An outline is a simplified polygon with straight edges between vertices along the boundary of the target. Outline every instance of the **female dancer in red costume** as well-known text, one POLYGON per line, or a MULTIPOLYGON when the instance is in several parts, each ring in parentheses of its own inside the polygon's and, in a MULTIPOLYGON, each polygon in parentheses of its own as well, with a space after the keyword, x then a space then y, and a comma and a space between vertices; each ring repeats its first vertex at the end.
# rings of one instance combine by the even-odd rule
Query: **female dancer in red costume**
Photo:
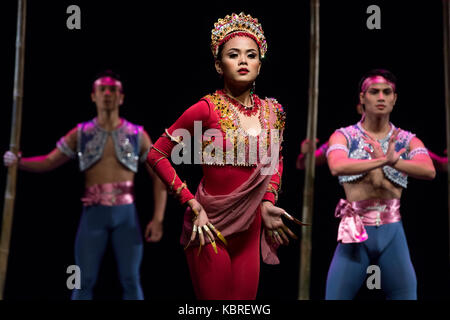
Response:
POLYGON ((276 247, 289 242, 287 235, 296 237, 283 223, 281 215, 299 223, 282 209, 274 205, 280 188, 283 165, 280 153, 285 114, 280 104, 274 99, 261 99, 252 92, 252 87, 261 67, 261 61, 268 47, 261 26, 256 19, 242 13, 231 15, 219 20, 212 31, 211 47, 215 58, 215 68, 224 79, 224 88, 204 97, 197 103, 188 108, 154 145, 148 156, 148 162, 183 205, 189 205, 185 213, 181 242, 184 246, 195 293, 198 299, 255 299, 258 287, 260 266, 260 245, 263 259, 266 263, 277 264, 276 247), (203 176, 195 197, 177 175, 168 158, 176 154, 172 149, 179 144, 188 142, 178 133, 185 132, 196 137, 197 121, 201 121, 202 159, 203 176), (271 172, 267 163, 268 158, 272 161, 271 172), (262 143, 271 148, 260 149, 262 143), (263 151, 267 151, 267 157, 262 158, 263 151), (257 148, 250 142, 257 140, 257 148), (261 223, 266 232, 261 234, 261 223), (221 240, 216 243, 215 235, 221 240), (254 160, 259 155, 260 159, 254 160))

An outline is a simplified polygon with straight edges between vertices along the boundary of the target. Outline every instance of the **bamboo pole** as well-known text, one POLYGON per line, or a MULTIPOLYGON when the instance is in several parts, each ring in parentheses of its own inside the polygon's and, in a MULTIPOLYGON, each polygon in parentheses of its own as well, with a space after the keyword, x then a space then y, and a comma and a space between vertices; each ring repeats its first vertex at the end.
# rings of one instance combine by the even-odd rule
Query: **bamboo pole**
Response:
MULTIPOLYGON (((23 90, 24 64, 25 40, 26 14, 26 0, 18 0, 17 26, 14 83, 12 122, 11 129, 10 150, 16 154, 19 152, 19 148, 21 128, 22 112, 23 90)), ((17 171, 17 165, 8 168, 7 178, 4 201, 2 228, 0 243, 0 300, 3 300, 4 290, 7 268, 10 243, 14 209, 14 205, 16 189, 17 171)))
MULTIPOLYGON (((318 89, 319 77, 319 11, 320 5, 319 0, 310 0, 310 44, 309 89, 308 117, 307 130, 307 137, 313 147, 312 152, 307 153, 306 158, 305 177, 303 198, 302 221, 309 224, 312 223, 314 195, 315 161, 315 145, 317 129, 318 99, 319 87, 318 89)), ((312 227, 302 228, 300 262, 298 300, 309 300, 310 293, 311 257, 311 253, 312 227)))
MULTIPOLYGON (((443 43, 444 63, 445 85, 445 95, 446 117, 446 123, 447 145, 447 150, 450 151, 450 38, 449 40, 450 32, 450 7, 449 0, 443 0, 443 43)), ((448 171, 447 177, 448 181, 448 205, 449 227, 450 231, 450 162, 448 162, 447 172, 448 171)), ((450 234, 449 236, 449 247, 450 245, 450 234)), ((449 254, 449 260, 450 258, 450 252, 449 254)))

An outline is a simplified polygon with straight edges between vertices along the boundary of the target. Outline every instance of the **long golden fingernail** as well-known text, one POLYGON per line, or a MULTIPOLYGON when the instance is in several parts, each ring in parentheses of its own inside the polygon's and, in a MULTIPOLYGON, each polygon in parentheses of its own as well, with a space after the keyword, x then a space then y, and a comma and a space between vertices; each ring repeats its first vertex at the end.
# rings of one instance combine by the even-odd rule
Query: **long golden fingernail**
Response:
POLYGON ((186 250, 189 246, 191 242, 191 239, 190 239, 186 246, 185 245, 184 250, 186 250))
POLYGON ((286 216, 290 219, 293 220, 293 217, 290 215, 285 211, 284 214, 286 216))
POLYGON ((218 254, 217 247, 215 241, 211 241, 211 245, 213 246, 213 249, 216 254, 218 254))
POLYGON ((220 240, 227 246, 228 245, 227 241, 224 236, 219 232, 221 231, 217 231, 217 235, 220 240))

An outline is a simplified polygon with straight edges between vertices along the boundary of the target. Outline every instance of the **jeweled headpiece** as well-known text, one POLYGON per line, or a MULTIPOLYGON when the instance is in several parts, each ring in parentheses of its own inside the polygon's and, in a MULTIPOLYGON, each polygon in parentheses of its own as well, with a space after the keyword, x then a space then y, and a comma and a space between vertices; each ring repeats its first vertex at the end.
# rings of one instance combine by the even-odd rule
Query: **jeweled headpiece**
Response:
POLYGON ((260 23, 258 23, 258 19, 245 14, 242 12, 238 15, 234 13, 222 19, 220 19, 214 24, 214 28, 211 33, 211 49, 215 58, 217 58, 220 45, 224 43, 234 36, 247 36, 253 39, 257 44, 260 50, 261 58, 264 58, 267 48, 267 43, 260 23))

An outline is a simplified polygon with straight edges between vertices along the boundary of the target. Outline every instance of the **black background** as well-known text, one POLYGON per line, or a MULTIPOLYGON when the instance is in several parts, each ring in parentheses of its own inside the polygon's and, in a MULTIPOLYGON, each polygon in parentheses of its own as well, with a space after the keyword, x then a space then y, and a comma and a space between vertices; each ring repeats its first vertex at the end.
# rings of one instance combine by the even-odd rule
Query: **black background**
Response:
MULTIPOLYGON (((110 67, 122 76, 126 96, 120 114, 130 121, 143 125, 154 141, 184 110, 221 85, 214 69, 210 47, 210 31, 219 17, 242 11, 260 19, 268 42, 268 52, 256 85, 257 95, 277 98, 287 113, 284 149, 283 191, 277 204, 296 217, 301 217, 304 173, 294 169, 300 143, 305 136, 308 98, 309 44, 309 1, 285 2, 186 2, 179 4, 171 1, 146 3, 135 1, 28 1, 22 135, 20 146, 24 156, 44 154, 52 150, 57 140, 79 122, 93 118, 97 114, 90 98, 91 82, 99 71, 110 67), (81 30, 68 30, 66 8, 73 3, 81 7, 81 30)), ((323 143, 336 128, 355 123, 360 118, 355 111, 358 80, 367 70, 379 67, 391 70, 398 78, 398 101, 390 119, 395 125, 415 133, 429 149, 441 155, 446 147, 442 37, 442 1, 423 1, 422 5, 403 1, 325 1, 321 3, 320 83, 318 137, 323 143), (373 3, 381 7, 381 30, 368 30, 366 8, 373 3)), ((73 246, 81 210, 80 198, 83 191, 83 179, 76 162, 72 162, 45 175, 19 172, 5 299, 12 300, 32 299, 69 300, 71 292, 66 288, 66 268, 74 263, 73 246)), ((450 299, 449 234, 446 173, 438 173, 434 181, 411 180, 402 197, 402 214, 412 260, 417 274, 419 300, 450 299)), ((183 209, 173 198, 169 197, 164 225, 164 236, 159 244, 145 244, 141 275, 145 299, 194 299, 193 291, 183 251, 179 243, 183 209)), ((345 194, 327 166, 316 169, 311 286, 311 300, 323 299, 327 272, 335 248, 338 222, 333 216, 335 204, 345 194)), ((10 138, 17 8, 14 0, 2 2, 2 70, 0 150, 7 151, 10 138)), ((258 299, 297 300, 299 260, 299 241, 294 241, 279 250, 281 264, 276 267, 262 264, 258 299)), ((95 293, 97 299, 121 299, 121 294, 113 254, 109 249, 104 259, 95 293)), ((143 228, 152 216, 151 181, 142 167, 136 178, 137 204, 143 228)), ((177 167, 178 173, 194 192, 202 169, 197 165, 177 167)), ((381 291, 371 291, 362 288, 356 299, 384 299, 381 291)), ((0 181, 6 181, 6 169, 1 169, 0 181)), ((0 183, 0 193, 4 193, 4 183, 0 183)), ((298 235, 301 229, 292 226, 298 235)))

